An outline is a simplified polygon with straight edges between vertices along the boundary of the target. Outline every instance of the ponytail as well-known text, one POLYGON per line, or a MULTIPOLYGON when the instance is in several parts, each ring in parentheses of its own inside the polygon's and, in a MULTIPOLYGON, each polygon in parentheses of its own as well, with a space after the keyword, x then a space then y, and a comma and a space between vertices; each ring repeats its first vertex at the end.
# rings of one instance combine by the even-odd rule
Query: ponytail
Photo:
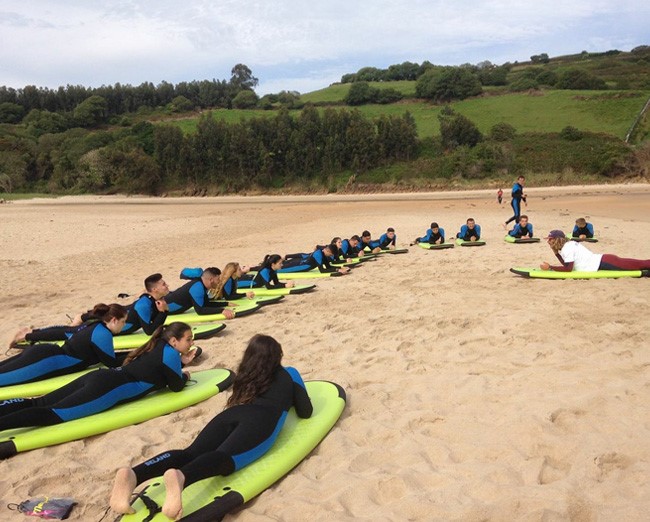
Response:
POLYGON ((278 254, 267 254, 264 259, 263 263, 262 264, 262 268, 270 268, 272 264, 274 264, 281 260, 282 258, 283 257, 278 254))
POLYGON ((113 303, 109 305, 103 303, 99 303, 94 306, 90 313, 92 317, 107 323, 112 319, 115 318, 119 320, 127 316, 128 310, 122 305, 117 303, 113 303))
POLYGON ((153 350, 160 340, 168 341, 172 338, 180 339, 187 331, 191 330, 191 328, 188 324, 181 322, 174 322, 167 325, 161 325, 155 330, 150 338, 145 344, 129 353, 121 366, 124 366, 143 355, 153 350))

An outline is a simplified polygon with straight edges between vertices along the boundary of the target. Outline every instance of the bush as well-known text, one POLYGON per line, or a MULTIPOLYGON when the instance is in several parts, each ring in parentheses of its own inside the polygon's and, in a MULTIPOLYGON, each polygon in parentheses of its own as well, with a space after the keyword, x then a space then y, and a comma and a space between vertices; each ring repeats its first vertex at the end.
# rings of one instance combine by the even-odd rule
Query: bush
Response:
POLYGON ((232 101, 233 107, 237 109, 246 109, 253 108, 257 105, 258 101, 258 97, 256 93, 252 91, 248 90, 242 90, 236 95, 232 101))
POLYGON ((441 141, 444 147, 452 149, 462 146, 473 147, 482 140, 482 136, 476 125, 464 115, 458 113, 447 107, 439 114, 441 141))
POLYGON ((561 73, 555 86, 555 87, 559 89, 586 90, 607 90, 607 85, 603 79, 597 77, 582 69, 570 69, 561 73))
POLYGON ((437 102, 447 102, 453 100, 461 100, 469 97, 478 95, 482 93, 482 86, 476 74, 466 68, 454 67, 449 67, 442 70, 436 69, 427 70, 418 80, 416 87, 416 95, 421 98, 431 99, 437 102))
POLYGON ((494 141, 504 142, 512 140, 516 134, 516 130, 513 126, 505 122, 501 122, 494 125, 490 130, 489 134, 489 138, 494 141))
POLYGON ((561 138, 568 141, 580 141, 583 137, 583 133, 578 129, 572 126, 566 126, 561 130, 560 135, 561 138))
POLYGON ((537 89, 539 88, 539 84, 536 79, 524 77, 520 77, 508 86, 510 91, 516 92, 520 92, 524 91, 537 89))

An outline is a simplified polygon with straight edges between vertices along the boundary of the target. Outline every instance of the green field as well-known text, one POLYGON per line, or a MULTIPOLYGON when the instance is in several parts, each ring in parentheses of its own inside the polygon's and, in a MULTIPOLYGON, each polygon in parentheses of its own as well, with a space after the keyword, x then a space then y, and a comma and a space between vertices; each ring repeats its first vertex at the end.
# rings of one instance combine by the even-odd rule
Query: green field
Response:
MULTIPOLYGON (((472 120, 484 134, 494 125, 501 122, 509 123, 519 132, 558 132, 568 125, 585 131, 606 133, 623 139, 634 120, 650 96, 650 91, 588 91, 544 90, 527 93, 490 94, 450 104, 452 108, 472 120)), ((407 111, 414 117, 420 138, 439 135, 438 115, 443 106, 411 99, 394 104, 384 105, 365 105, 356 108, 365 115, 375 117, 382 115, 401 115, 407 111)), ((214 117, 230 123, 253 117, 274 117, 278 112, 262 110, 237 110, 220 109, 211 111, 214 117)), ((312 101, 316 100, 340 103, 350 85, 337 85, 305 95, 303 99, 313 96, 312 101)), ((178 126, 187 134, 196 131, 197 118, 169 121, 178 126)), ((400 86, 400 90, 414 89, 415 82, 393 82, 400 86)), ((337 108, 351 108, 341 104, 337 108)), ((384 82, 375 85, 390 85, 384 82)))

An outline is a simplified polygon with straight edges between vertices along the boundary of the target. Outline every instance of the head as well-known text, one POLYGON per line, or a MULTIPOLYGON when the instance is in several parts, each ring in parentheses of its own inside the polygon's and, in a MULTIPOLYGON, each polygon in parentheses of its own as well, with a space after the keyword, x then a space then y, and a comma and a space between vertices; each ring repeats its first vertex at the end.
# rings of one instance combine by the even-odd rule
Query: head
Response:
POLYGON ((395 236, 395 232, 394 228, 390 227, 386 229, 388 230, 387 231, 386 234, 389 239, 393 239, 395 236))
POLYGON ((256 333, 249 341, 237 371, 233 384, 233 392, 227 403, 228 406, 250 403, 256 397, 268 390, 276 371, 280 368, 283 354, 281 345, 271 336, 256 333))
POLYGON ((349 241, 349 243, 352 247, 356 247, 359 243, 360 242, 360 238, 359 236, 355 234, 350 237, 348 241, 349 241))
POLYGON ((526 215, 521 215, 519 221, 519 225, 522 227, 526 227, 528 223, 528 216, 526 215))
POLYGON ((586 219, 584 218, 577 218, 575 222, 578 227, 583 228, 587 225, 586 219))
POLYGON ((190 350, 193 344, 193 335, 191 327, 187 324, 182 322, 174 322, 167 325, 162 325, 156 329, 149 340, 143 345, 129 354, 123 363, 123 366, 144 354, 151 351, 162 339, 164 341, 181 354, 187 354, 190 350))
POLYGON ((523 186, 525 182, 525 178, 524 176, 520 176, 517 178, 517 182, 521 185, 523 186))
POLYGON ((431 230, 436 233, 439 231, 439 226, 437 222, 432 222, 430 226, 431 230))
POLYGON ((329 257, 333 255, 333 249, 332 245, 326 245, 322 250, 325 255, 329 257))
POLYGON ((223 293, 223 288, 227 281, 231 278, 237 280, 243 274, 240 264, 235 262, 231 262, 225 265, 223 270, 219 276, 218 282, 214 288, 210 289, 209 293, 211 297, 216 298, 222 297, 223 293))
POLYGON ((271 255, 266 255, 262 264, 262 268, 270 268, 274 270, 278 270, 282 267, 283 259, 279 254, 269 254, 271 255))
POLYGON ((554 253, 558 253, 566 243, 568 239, 562 230, 551 230, 546 238, 547 242, 554 253))
POLYGON ((168 294, 170 290, 167 284, 160 273, 149 275, 144 281, 145 290, 150 294, 156 299, 160 299, 168 294))
POLYGON ((364 230, 361 236, 361 239, 362 243, 368 243, 371 239, 371 234, 368 230, 364 230))
POLYGON ((206 288, 214 290, 218 285, 221 273, 220 269, 213 267, 209 267, 204 269, 201 277, 203 283, 206 288))
POLYGON ((466 222, 467 227, 470 229, 474 229, 475 227, 475 220, 472 218, 468 218, 466 222))
POLYGON ((342 240, 340 237, 335 237, 331 240, 330 244, 340 249, 341 248, 342 240))
POLYGON ((102 303, 95 305, 95 306, 90 314, 101 320, 111 332, 114 335, 118 334, 123 328, 125 324, 128 311, 125 307, 119 304, 115 303, 108 305, 102 303))

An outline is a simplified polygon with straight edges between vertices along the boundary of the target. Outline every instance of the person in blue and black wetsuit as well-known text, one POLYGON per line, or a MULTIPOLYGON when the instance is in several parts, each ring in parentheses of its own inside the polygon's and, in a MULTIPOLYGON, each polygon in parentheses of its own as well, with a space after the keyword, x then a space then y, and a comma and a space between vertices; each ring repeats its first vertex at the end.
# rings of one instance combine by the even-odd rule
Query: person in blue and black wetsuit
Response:
POLYGON ((456 237, 465 241, 476 241, 480 240, 481 229, 480 225, 476 224, 475 220, 472 218, 468 218, 465 225, 462 225, 460 232, 456 234, 456 237))
POLYGON ((325 245, 324 247, 315 249, 307 258, 299 258, 295 257, 289 260, 285 260, 279 273, 284 273, 303 272, 317 269, 322 273, 328 273, 337 272, 345 274, 351 270, 347 267, 342 267, 338 268, 331 266, 330 262, 333 255, 333 249, 331 245, 325 245))
POLYGON ((519 176, 517 180, 513 185, 511 193, 511 205, 513 209, 514 215, 505 222, 506 227, 510 222, 518 223, 520 218, 521 212, 521 202, 526 199, 526 195, 524 194, 524 190, 525 176, 519 176))
POLYGON ((578 218, 575 223, 575 225, 571 234, 573 239, 592 239, 594 236, 594 229, 592 224, 587 222, 585 218, 578 218))
POLYGON ((528 239, 533 237, 533 224, 529 223, 527 215, 521 215, 519 221, 512 230, 508 232, 508 236, 509 235, 516 238, 528 239))
POLYGON ((29 399, 14 399, 0 403, 0 431, 8 429, 36 426, 49 426, 99 413, 119 404, 136 400, 153 391, 167 387, 176 392, 181 391, 191 374, 181 369, 183 364, 187 364, 193 359, 195 351, 190 351, 193 341, 191 327, 184 323, 178 322, 158 327, 148 342, 130 354, 121 368, 102 369, 85 374, 64 386, 39 398, 29 399))
POLYGON ((385 233, 381 235, 376 245, 382 250, 394 250, 396 247, 396 234, 394 228, 389 227, 385 233))
POLYGON ((245 293, 238 293, 238 282, 243 275, 249 271, 247 267, 242 267, 239 263, 231 262, 226 265, 221 273, 219 281, 214 291, 214 295, 216 299, 221 300, 230 301, 247 298, 252 299, 255 295, 253 291, 249 291, 245 293))
POLYGON ((118 513, 128 513, 133 511, 130 504, 132 492, 137 485, 149 479, 163 475, 166 488, 166 496, 161 513, 177 521, 182 515, 182 489, 204 478, 220 475, 229 475, 263 456, 271 447, 279 434, 291 407, 295 407, 296 414, 302 418, 310 418, 313 408, 302 378, 296 369, 282 366, 282 347, 273 337, 257 334, 249 341, 233 382, 232 394, 227 402, 226 409, 211 420, 187 448, 167 450, 132 468, 128 467, 119 469, 116 475, 110 501, 111 508, 118 513))
POLYGON ((430 226, 425 235, 425 236, 416 238, 412 245, 418 243, 441 244, 445 242, 445 233, 444 229, 440 228, 437 222, 432 222, 430 226))
POLYGON ((218 302, 212 302, 210 292, 214 291, 219 283, 219 278, 221 271, 215 267, 210 267, 203 270, 200 277, 193 278, 186 284, 168 294, 165 299, 169 307, 169 314, 174 315, 182 313, 192 308, 200 315, 222 314, 228 319, 235 317, 233 312, 225 307, 228 303, 218 302))
POLYGON ((27 347, 19 354, 0 362, 0 386, 5 386, 35 381, 76 372, 100 363, 110 367, 120 366, 120 360, 116 357, 113 345, 113 336, 118 334, 125 324, 127 311, 121 304, 96 305, 94 310, 101 319, 85 323, 68 339, 61 345, 44 343, 27 347))
POLYGON ((360 254, 365 251, 365 252, 369 251, 374 254, 378 253, 382 250, 379 245, 379 241, 373 240, 371 234, 368 230, 364 230, 361 235, 360 250, 360 254))
POLYGON ((348 239, 342 239, 340 249, 340 254, 345 258, 363 257, 363 253, 360 248, 360 237, 357 235, 353 235, 348 239))
POLYGON ((290 288, 294 286, 294 282, 290 281, 283 283, 278 280, 277 271, 282 268, 284 260, 279 254, 271 254, 266 255, 257 273, 251 283, 251 288, 259 288, 264 287, 268 289, 281 288, 290 288))

